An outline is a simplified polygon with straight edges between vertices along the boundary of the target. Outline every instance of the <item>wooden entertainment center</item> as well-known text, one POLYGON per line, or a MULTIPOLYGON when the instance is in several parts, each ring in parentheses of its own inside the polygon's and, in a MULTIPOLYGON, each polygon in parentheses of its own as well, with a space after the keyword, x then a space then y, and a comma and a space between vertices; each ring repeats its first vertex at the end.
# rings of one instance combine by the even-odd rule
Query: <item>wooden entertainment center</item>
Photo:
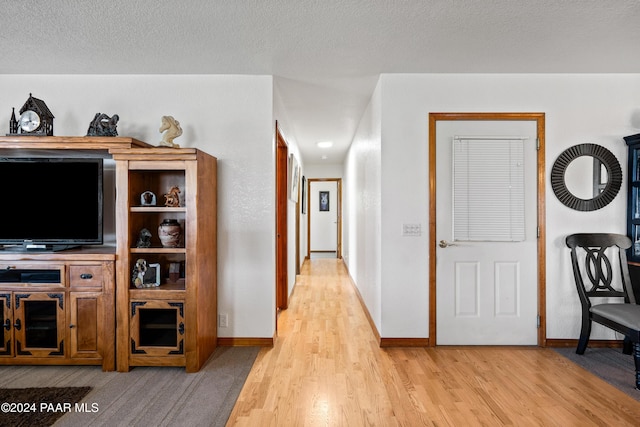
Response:
POLYGON ((0 251, 0 296, 3 342, 0 346, 0 365, 18 364, 101 365, 103 370, 125 372, 136 366, 184 366, 187 372, 197 372, 215 350, 217 342, 217 162, 215 157, 194 148, 158 148, 132 138, 118 137, 89 137, 11 136, 0 138, 0 156, 12 157, 77 155, 113 159, 115 166, 115 246, 86 247, 58 252, 0 251), (179 223, 182 230, 181 242, 175 246, 163 246, 158 235, 158 226, 166 220, 179 223), (139 287, 132 274, 141 259, 157 274, 157 281, 139 287), (180 206, 166 206, 163 197, 174 186, 180 190, 180 206), (143 229, 150 230, 150 240, 143 245, 138 242, 143 229), (149 191, 157 197, 155 203, 145 203, 141 195, 149 191))

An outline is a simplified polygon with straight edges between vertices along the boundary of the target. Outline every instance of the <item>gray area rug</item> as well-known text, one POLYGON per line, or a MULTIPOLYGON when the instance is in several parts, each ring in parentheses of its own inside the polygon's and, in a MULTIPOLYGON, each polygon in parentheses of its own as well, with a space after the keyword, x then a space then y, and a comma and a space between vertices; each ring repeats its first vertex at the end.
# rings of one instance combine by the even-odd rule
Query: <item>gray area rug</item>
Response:
POLYGON ((621 348, 587 348, 583 355, 576 354, 574 347, 569 348, 554 348, 553 350, 580 366, 639 401, 640 401, 640 390, 635 389, 635 368, 632 356, 623 354, 621 348))
POLYGON ((93 390, 82 399, 86 412, 72 411, 65 414, 53 425, 58 426, 175 426, 179 425, 202 426, 225 426, 245 381, 261 347, 218 347, 212 356, 199 372, 186 374, 184 368, 172 367, 136 367, 126 373, 102 371, 100 366, 1 366, 3 381, 15 387, 55 387, 88 386, 93 390))

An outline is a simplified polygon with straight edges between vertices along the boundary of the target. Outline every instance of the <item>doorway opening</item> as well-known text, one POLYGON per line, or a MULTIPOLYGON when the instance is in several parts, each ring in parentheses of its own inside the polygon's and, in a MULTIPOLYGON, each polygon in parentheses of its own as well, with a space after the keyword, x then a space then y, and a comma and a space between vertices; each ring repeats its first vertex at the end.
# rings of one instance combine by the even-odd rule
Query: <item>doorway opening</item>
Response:
MULTIPOLYGON (((439 122, 471 122, 479 124, 478 128, 486 130, 488 122, 505 123, 518 121, 532 123, 535 130, 535 136, 527 142, 533 144, 535 160, 533 179, 533 194, 536 199, 534 233, 534 255, 528 259, 537 270, 537 311, 537 320, 534 312, 532 328, 537 328, 537 345, 546 347, 546 320, 545 279, 546 275, 545 254, 546 239, 545 234, 545 117, 544 113, 430 113, 429 118, 429 300, 429 346, 437 346, 438 316, 438 309, 451 311, 451 307, 439 307, 439 289, 445 289, 444 285, 452 287, 464 286, 478 277, 475 273, 480 267, 480 261, 454 263, 456 258, 451 258, 455 266, 448 271, 453 272, 451 277, 438 274, 443 263, 438 257, 449 259, 452 251, 461 250, 473 245, 454 241, 447 242, 443 234, 452 230, 447 227, 438 227, 441 218, 436 218, 436 200, 440 200, 440 194, 447 194, 446 190, 436 195, 437 185, 450 174, 444 161, 438 162, 439 169, 436 168, 436 151, 437 143, 443 136, 437 132, 439 122), (461 280, 462 276, 468 281, 461 280)), ((457 308, 474 297, 468 295, 462 300, 455 299, 458 294, 454 293, 452 303, 457 308)), ((476 313, 470 310, 458 317, 473 317, 476 313)), ((500 262, 503 267, 517 266, 516 262, 500 262)), ((441 216, 450 209, 439 206, 441 216)), ((483 253, 487 250, 479 250, 475 253, 483 253)), ((467 288, 480 289, 468 285, 467 288)), ((494 132, 486 135, 499 135, 494 132)), ((517 292, 516 286, 510 288, 517 292)), ((476 132, 469 135, 481 135, 476 132)), ((509 285, 518 281, 514 280, 509 285)), ((480 298, 479 293, 475 297, 480 298)))
POLYGON ((278 311, 287 309, 288 305, 288 264, 287 257, 288 249, 287 208, 288 194, 287 179, 289 150, 287 144, 278 127, 278 123, 276 121, 276 212, 276 281, 276 331, 277 329, 277 315, 278 311))
POLYGON ((310 178, 306 181, 308 186, 307 197, 308 212, 307 217, 307 259, 316 258, 341 258, 342 236, 342 178, 310 178))

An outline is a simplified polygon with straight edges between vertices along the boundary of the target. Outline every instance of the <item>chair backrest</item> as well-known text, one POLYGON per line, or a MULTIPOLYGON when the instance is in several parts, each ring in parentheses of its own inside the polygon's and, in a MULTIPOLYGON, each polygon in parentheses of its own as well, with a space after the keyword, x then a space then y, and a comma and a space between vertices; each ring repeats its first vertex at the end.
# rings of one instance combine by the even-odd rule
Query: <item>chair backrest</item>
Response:
POLYGON ((601 233, 582 233, 569 235, 566 239, 566 244, 571 250, 572 264, 575 282, 580 299, 584 307, 590 307, 592 302, 588 299, 594 297, 622 297, 626 302, 635 303, 635 298, 632 290, 627 261, 626 251, 633 243, 626 235, 601 233), (614 269, 612 261, 618 260, 618 270, 614 269), (584 283, 588 278, 589 285, 584 283))

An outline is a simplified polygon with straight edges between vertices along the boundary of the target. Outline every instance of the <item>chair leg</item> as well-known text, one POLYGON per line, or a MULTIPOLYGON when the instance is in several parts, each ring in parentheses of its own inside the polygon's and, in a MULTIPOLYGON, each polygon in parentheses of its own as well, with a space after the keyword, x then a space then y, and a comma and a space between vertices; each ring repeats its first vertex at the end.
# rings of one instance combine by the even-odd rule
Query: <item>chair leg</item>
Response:
POLYGON ((587 318, 583 318, 580 336, 577 348, 576 353, 580 355, 584 354, 587 347, 590 335, 591 329, 591 320, 587 318))
POLYGON ((640 343, 634 341, 633 346, 633 355, 635 366, 635 381, 636 389, 640 390, 640 343))
POLYGON ((628 338, 630 337, 625 336, 623 342, 623 346, 622 353, 628 355, 634 354, 633 353, 633 342, 628 338))

